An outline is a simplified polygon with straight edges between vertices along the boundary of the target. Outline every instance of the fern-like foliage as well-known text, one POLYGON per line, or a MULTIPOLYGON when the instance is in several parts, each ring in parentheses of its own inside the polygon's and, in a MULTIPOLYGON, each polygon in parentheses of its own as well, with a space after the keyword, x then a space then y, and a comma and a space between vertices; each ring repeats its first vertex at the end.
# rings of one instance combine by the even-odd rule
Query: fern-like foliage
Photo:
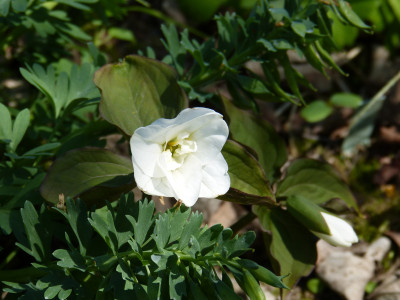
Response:
POLYGON ((333 68, 343 73, 330 56, 328 52, 334 48, 330 14, 334 15, 342 22, 366 30, 370 28, 352 11, 347 1, 341 0, 335 1, 331 0, 321 1, 314 0, 302 1, 296 0, 274 1, 262 0, 254 9, 250 16, 246 19, 234 13, 228 13, 215 17, 218 32, 216 37, 211 38, 202 43, 190 39, 187 29, 179 35, 174 25, 162 26, 162 30, 165 38, 163 42, 169 53, 163 60, 175 67, 180 77, 180 83, 191 99, 198 99, 201 103, 214 96, 206 87, 222 80, 226 82, 232 97, 238 105, 246 107, 254 107, 253 98, 257 98, 271 101, 288 101, 298 104, 304 103, 299 86, 303 85, 312 88, 306 79, 291 64, 288 57, 288 51, 296 51, 300 57, 304 57, 315 68, 326 75, 325 68, 333 68), (245 64, 250 61, 254 61, 260 64, 263 76, 256 74, 245 64), (285 78, 290 91, 282 89, 280 82, 285 78), (186 66, 188 56, 192 58, 194 64, 186 66), (279 71, 280 66, 283 72, 279 71))
POLYGON ((37 278, 28 283, 8 283, 7 291, 13 293, 22 293, 20 299, 171 299, 240 299, 233 290, 232 277, 236 280, 245 293, 252 299, 263 299, 263 293, 258 282, 264 282, 275 287, 286 288, 281 279, 265 268, 252 261, 238 257, 248 251, 255 238, 254 232, 249 232, 232 238, 232 229, 225 229, 220 225, 201 227, 203 219, 202 215, 185 207, 173 208, 164 213, 154 214, 154 202, 146 200, 135 202, 131 193, 120 198, 117 210, 110 206, 93 212, 88 212, 83 201, 67 199, 66 210, 56 209, 65 217, 65 240, 69 243, 66 249, 60 248, 50 255, 47 251, 49 243, 49 232, 32 205, 28 202, 22 210, 22 217, 26 226, 26 236, 25 245, 20 244, 21 248, 34 257, 39 264, 34 264, 37 278))

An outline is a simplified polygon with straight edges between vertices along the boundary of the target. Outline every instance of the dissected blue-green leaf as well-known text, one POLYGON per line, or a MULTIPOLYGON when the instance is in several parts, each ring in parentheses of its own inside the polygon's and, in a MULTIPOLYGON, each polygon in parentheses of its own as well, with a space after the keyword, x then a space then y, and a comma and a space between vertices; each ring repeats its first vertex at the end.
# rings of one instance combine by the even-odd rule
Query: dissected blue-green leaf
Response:
POLYGON ((0 103, 0 120, 1 118, 0 127, 0 140, 10 140, 11 142, 12 136, 12 123, 11 116, 8 109, 4 104, 0 103))
POLYGON ((133 225, 134 233, 134 238, 136 242, 140 245, 142 245, 148 233, 148 231, 150 227, 153 223, 152 217, 154 212, 154 202, 148 202, 148 200, 144 200, 139 202, 139 207, 138 220, 136 221, 130 216, 129 220, 130 220, 133 225))
POLYGON ((80 253, 75 250, 68 251, 68 250, 63 249, 59 249, 53 252, 53 256, 60 260, 57 263, 57 265, 63 268, 71 268, 76 269, 81 271, 85 271, 86 268, 85 263, 86 263, 84 258, 80 253))
POLYGON ((193 213, 192 213, 182 232, 181 236, 179 240, 178 249, 183 249, 189 246, 189 243, 191 236, 196 235, 199 231, 203 220, 203 216, 197 212, 193 213))
POLYGON ((29 109, 26 108, 19 112, 14 121, 11 140, 10 147, 14 152, 21 141, 29 125, 30 121, 30 113, 29 109))
POLYGON ((43 262, 48 258, 51 240, 50 240, 48 232, 39 216, 35 209, 33 205, 30 201, 26 201, 23 208, 21 208, 21 214, 27 237, 28 244, 26 245, 18 244, 19 247, 26 251, 35 258, 36 262, 43 262))

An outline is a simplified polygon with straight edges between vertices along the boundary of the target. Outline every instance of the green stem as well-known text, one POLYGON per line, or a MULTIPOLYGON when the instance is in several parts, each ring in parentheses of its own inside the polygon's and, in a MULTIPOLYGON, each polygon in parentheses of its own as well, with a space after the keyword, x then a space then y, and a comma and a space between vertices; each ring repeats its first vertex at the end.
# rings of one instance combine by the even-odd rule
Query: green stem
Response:
POLYGON ((377 102, 381 101, 385 93, 387 93, 400 79, 400 72, 398 72, 382 89, 378 91, 378 93, 374 95, 374 96, 363 108, 355 117, 352 121, 352 125, 358 122, 361 117, 365 114, 363 113, 368 111, 372 106, 376 105, 377 102))
POLYGON ((235 223, 231 226, 234 236, 235 235, 243 228, 252 222, 257 216, 253 213, 251 211, 241 218, 235 223))
POLYGON ((32 280, 32 278, 38 278, 43 276, 48 272, 43 270, 37 269, 34 267, 26 267, 28 268, 24 268, 15 270, 1 270, 0 273, 0 281, 5 281, 23 283, 28 282, 32 280))
POLYGON ((167 23, 172 23, 181 28, 186 28, 192 33, 202 38, 209 38, 207 37, 209 36, 193 27, 189 26, 186 25, 180 22, 179 22, 172 18, 167 16, 161 12, 155 9, 145 7, 141 6, 130 6, 126 8, 129 11, 144 13, 151 16, 159 19, 167 23))
POLYGON ((16 255, 17 254, 19 249, 14 249, 13 251, 9 253, 5 259, 0 265, 0 270, 4 268, 7 264, 9 264, 10 260, 11 262, 12 260, 16 255))

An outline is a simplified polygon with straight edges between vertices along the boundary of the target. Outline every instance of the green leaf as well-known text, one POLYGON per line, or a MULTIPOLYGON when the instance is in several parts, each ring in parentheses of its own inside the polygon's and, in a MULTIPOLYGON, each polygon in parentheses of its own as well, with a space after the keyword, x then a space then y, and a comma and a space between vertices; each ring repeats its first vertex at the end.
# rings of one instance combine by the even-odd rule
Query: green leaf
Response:
POLYGON ((10 5, 11 0, 4 0, 0 2, 0 15, 4 17, 6 17, 7 16, 9 11, 10 5))
POLYGON ((307 26, 301 21, 292 21, 290 25, 294 32, 301 37, 304 38, 307 32, 307 26))
POLYGON ((355 200, 348 187, 341 179, 330 165, 322 162, 310 159, 300 159, 295 161, 288 167, 285 178, 278 183, 277 191, 276 193, 277 197, 283 196, 287 197, 293 195, 301 196, 316 204, 320 204, 328 201, 334 198, 340 198, 350 207, 357 208, 355 200))
POLYGON ((95 73, 94 80, 95 84, 100 88, 102 96, 100 104, 100 111, 102 115, 106 120, 122 129, 127 134, 131 136, 137 127, 146 126, 160 118, 173 118, 183 109, 187 106, 187 101, 183 92, 177 83, 176 78, 176 74, 172 68, 158 61, 142 57, 130 55, 126 57, 121 63, 113 65, 110 64, 103 67, 95 73))
POLYGON ((42 155, 53 155, 53 153, 49 153, 45 151, 48 151, 53 150, 61 146, 61 143, 55 142, 57 143, 50 143, 38 146, 24 153, 23 156, 29 156, 33 155, 37 156, 42 155))
POLYGON ((362 98, 358 95, 350 93, 336 93, 330 98, 330 102, 334 105, 336 106, 345 107, 356 108, 361 105, 362 101, 362 98))
POLYGON ((241 145, 233 141, 228 140, 223 148, 222 153, 228 164, 228 171, 231 181, 231 187, 228 193, 218 198, 224 199, 224 200, 246 204, 262 204, 274 206, 276 204, 274 195, 272 191, 261 167, 255 158, 241 145))
POLYGON ((371 29, 370 26, 366 25, 360 18, 351 8, 350 4, 346 1, 342 0, 338 0, 339 8, 339 10, 344 16, 348 22, 357 27, 364 29, 371 29))
POLYGON ((12 135, 10 146, 14 152, 22 139, 29 125, 30 121, 30 113, 29 109, 26 108, 19 112, 14 121, 12 135))
POLYGON ((265 295, 259 284, 252 274, 248 270, 244 269, 243 272, 243 284, 242 288, 246 293, 249 297, 250 299, 259 300, 266 300, 265 295))
POLYGON ((28 4, 28 0, 12 0, 11 3, 12 7, 15 12, 24 12, 27 8, 28 4))
POLYGON ((169 273, 169 293, 170 299, 185 299, 184 295, 185 296, 187 295, 185 281, 185 276, 179 272, 175 272, 172 269, 169 273))
POLYGON ((89 246, 90 239, 92 235, 92 230, 90 224, 88 220, 88 215, 87 211, 86 206, 82 200, 78 199, 75 201, 68 197, 66 201, 67 212, 63 211, 64 210, 58 209, 58 210, 68 221, 79 243, 79 247, 81 255, 86 255, 86 251, 89 246))
POLYGON ((53 256, 60 260, 57 263, 57 265, 63 268, 71 269, 75 269, 79 270, 83 272, 86 270, 86 263, 84 258, 80 253, 75 250, 68 251, 64 249, 59 249, 53 252, 53 256))
POLYGON ((191 236, 197 234, 197 233, 200 229, 203 219, 203 215, 197 212, 193 213, 192 213, 182 232, 181 236, 179 240, 178 249, 182 250, 183 249, 187 247, 188 247, 191 236))
POLYGON ((280 167, 287 161, 287 152, 284 142, 275 131, 270 124, 258 117, 237 108, 228 100, 224 98, 224 106, 230 121, 229 124, 230 132, 233 139, 253 149, 257 153, 258 159, 265 172, 267 178, 271 183, 278 178, 280 171, 280 167))
POLYGON ((253 207, 254 213, 258 216, 264 230, 270 231, 271 235, 265 233, 266 245, 273 260, 272 262, 276 273, 283 275, 290 274, 284 283, 289 287, 293 287, 300 278, 309 274, 314 267, 317 256, 316 249, 316 243, 317 239, 304 227, 293 218, 288 212, 278 208, 270 210, 264 207, 258 206, 253 207))
MULTIPOLYGON (((252 261, 250 261, 252 266, 248 269, 257 280, 258 280, 274 287, 288 289, 288 288, 282 281, 282 276, 278 276, 276 275, 272 272, 264 267, 259 265, 256 263, 252 261)), ((243 267, 246 267, 247 263, 246 265, 247 260, 242 259, 238 261, 243 267)))
POLYGON ((351 121, 350 127, 348 135, 343 142, 342 147, 342 152, 346 155, 350 155, 354 153, 357 147, 370 144, 370 137, 373 131, 374 127, 374 123, 377 116, 381 108, 386 97, 384 96, 400 79, 400 72, 398 72, 386 85, 375 94, 373 98, 354 115, 351 121))
POLYGON ((173 64, 177 71, 179 75, 183 74, 186 55, 186 51, 183 45, 180 43, 178 33, 176 27, 171 23, 168 27, 163 24, 161 27, 161 29, 166 40, 166 41, 162 40, 164 46, 171 56, 173 64))
POLYGON ((7 107, 1 103, 0 104, 0 120, 1 118, 0 127, 0 140, 4 139, 9 140, 13 139, 12 138, 12 123, 11 116, 7 107))
POLYGON ((153 237, 154 241, 155 240, 157 247, 160 252, 164 249, 169 239, 170 235, 170 225, 169 221, 170 219, 168 215, 167 214, 163 214, 158 217, 155 222, 155 227, 153 237))
POLYGON ((254 78, 246 76, 238 75, 238 80, 243 89, 253 94, 258 95, 271 94, 271 93, 267 88, 262 81, 256 78, 254 78))
POLYGON ((97 213, 93 212, 90 219, 88 219, 91 225, 102 238, 115 256, 119 247, 118 242, 116 231, 113 219, 112 214, 108 209, 106 215, 106 219, 104 219, 97 213))
POLYGON ((301 110, 301 116, 307 121, 311 123, 318 122, 323 120, 329 116, 333 111, 333 109, 327 102, 320 100, 316 100, 309 104, 301 110))
POLYGON ((152 218, 154 211, 154 202, 148 202, 148 200, 144 200, 139 202, 139 211, 137 223, 131 216, 127 216, 127 217, 131 222, 133 224, 134 234, 134 238, 136 242, 141 246, 144 242, 146 237, 149 229, 153 223, 153 219, 152 218))
POLYGON ((38 215, 33 205, 30 201, 26 201, 23 208, 21 208, 21 214, 27 237, 28 241, 28 245, 27 245, 30 249, 22 245, 18 244, 17 245, 24 250, 25 249, 31 250, 27 253, 34 257, 37 262, 43 262, 48 258, 50 245, 51 240, 47 231, 44 227, 42 220, 40 220, 38 215))
POLYGON ((131 174, 134 170, 130 160, 115 154, 105 149, 93 148, 81 148, 83 149, 72 150, 54 162, 41 186, 41 194, 46 200, 53 203, 57 203, 61 193, 66 197, 74 197, 100 184, 104 184, 113 180, 120 176, 131 174))

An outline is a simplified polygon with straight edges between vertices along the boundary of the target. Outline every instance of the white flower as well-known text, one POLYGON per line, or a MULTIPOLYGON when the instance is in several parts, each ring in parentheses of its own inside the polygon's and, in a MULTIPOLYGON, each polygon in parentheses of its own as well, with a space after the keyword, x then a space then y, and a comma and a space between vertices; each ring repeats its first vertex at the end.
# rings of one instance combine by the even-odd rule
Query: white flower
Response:
POLYGON ((350 225, 345 221, 339 218, 334 216, 327 213, 321 212, 321 216, 322 215, 328 227, 331 234, 329 235, 313 231, 312 231, 315 235, 331 244, 335 246, 349 247, 354 243, 358 242, 358 238, 351 225, 350 225))
POLYGON ((199 197, 213 198, 226 193, 230 186, 230 179, 228 173, 228 166, 220 151, 226 141, 229 132, 228 127, 221 115, 210 109, 204 108, 184 109, 175 119, 160 119, 147 126, 136 129, 130 141, 135 179, 138 187, 147 194, 161 196, 172 197, 183 202, 187 206, 192 206, 199 197))

